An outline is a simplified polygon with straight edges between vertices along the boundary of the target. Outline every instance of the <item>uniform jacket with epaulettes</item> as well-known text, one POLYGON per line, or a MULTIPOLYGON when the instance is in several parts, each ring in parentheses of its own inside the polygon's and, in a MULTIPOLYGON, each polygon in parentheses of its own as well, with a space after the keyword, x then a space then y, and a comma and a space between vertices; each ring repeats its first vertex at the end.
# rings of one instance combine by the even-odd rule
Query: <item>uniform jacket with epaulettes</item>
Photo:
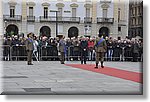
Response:
POLYGON ((107 45, 105 40, 103 40, 99 45, 98 42, 99 42, 101 38, 97 38, 94 45, 95 45, 95 51, 98 52, 106 52, 107 50, 107 45))

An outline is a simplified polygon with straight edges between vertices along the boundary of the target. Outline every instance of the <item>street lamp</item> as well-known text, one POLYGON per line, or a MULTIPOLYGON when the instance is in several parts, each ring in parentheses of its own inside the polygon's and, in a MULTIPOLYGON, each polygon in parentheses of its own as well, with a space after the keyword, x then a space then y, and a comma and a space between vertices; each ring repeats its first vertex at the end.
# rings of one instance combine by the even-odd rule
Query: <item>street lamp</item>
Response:
POLYGON ((56 38, 58 34, 58 13, 59 11, 54 10, 50 10, 50 12, 55 12, 56 14, 56 38))

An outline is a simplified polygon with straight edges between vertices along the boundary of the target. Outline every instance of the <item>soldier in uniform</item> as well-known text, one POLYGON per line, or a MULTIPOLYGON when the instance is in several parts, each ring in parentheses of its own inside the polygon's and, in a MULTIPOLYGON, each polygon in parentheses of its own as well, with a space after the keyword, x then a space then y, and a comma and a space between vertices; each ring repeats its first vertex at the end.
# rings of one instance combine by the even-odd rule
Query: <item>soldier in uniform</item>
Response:
POLYGON ((104 56, 107 49, 107 45, 105 40, 101 34, 99 34, 99 38, 96 39, 95 44, 96 58, 96 67, 94 68, 98 68, 99 60, 101 63, 101 68, 104 68, 103 62, 104 60, 104 56))
POLYGON ((32 56, 34 48, 33 41, 33 35, 34 34, 30 33, 26 36, 28 37, 26 41, 26 45, 27 57, 27 64, 29 65, 33 65, 32 62, 32 56))
POLYGON ((62 39, 60 39, 58 47, 60 48, 58 48, 59 50, 60 56, 60 60, 61 64, 64 64, 66 51, 66 43, 64 39, 66 37, 64 36, 62 37, 60 38, 62 39))

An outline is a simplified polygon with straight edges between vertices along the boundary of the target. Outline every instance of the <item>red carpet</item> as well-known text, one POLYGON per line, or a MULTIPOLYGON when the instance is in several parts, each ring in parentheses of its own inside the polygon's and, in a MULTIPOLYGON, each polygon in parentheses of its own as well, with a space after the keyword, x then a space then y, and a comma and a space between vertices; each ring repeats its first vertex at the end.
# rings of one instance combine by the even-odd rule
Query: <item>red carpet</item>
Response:
POLYGON ((119 78, 120 78, 132 81, 140 83, 143 83, 143 79, 142 81, 143 77, 142 79, 143 74, 141 73, 129 71, 119 69, 115 68, 106 67, 106 66, 103 68, 95 69, 95 67, 94 69, 95 65, 91 65, 85 64, 87 65, 75 64, 65 64, 65 65, 73 67, 82 69, 90 71, 99 73, 107 75, 112 76, 119 78))

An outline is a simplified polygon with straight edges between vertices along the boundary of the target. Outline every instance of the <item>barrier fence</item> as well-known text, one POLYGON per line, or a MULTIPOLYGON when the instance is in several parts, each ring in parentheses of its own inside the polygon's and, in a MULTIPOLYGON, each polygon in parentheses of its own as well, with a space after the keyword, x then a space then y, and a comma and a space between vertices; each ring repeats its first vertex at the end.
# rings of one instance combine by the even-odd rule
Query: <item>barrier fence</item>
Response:
MULTIPOLYGON (((2 60, 7 61, 22 61, 27 60, 27 53, 25 45, 10 46, 8 45, 1 45, 0 48, 0 53, 1 51, 0 57, 2 60)), ((37 48, 37 51, 33 52, 33 59, 35 59, 35 55, 37 56, 38 60, 43 61, 41 60, 47 61, 45 60, 50 60, 54 61, 55 60, 59 60, 59 56, 57 47, 55 46, 42 46, 37 48)), ((108 50, 106 54, 105 55, 105 61, 133 61, 135 57, 133 55, 131 51, 126 51, 123 47, 120 52, 116 53, 113 52, 115 51, 108 50)), ((79 46, 69 46, 71 47, 66 47, 66 55, 65 57, 67 61, 73 61, 71 60, 80 61, 81 57, 81 51, 79 46)), ((86 52, 87 56, 87 60, 94 61, 95 61, 95 58, 96 54, 94 50, 87 50, 86 52)), ((136 58, 136 61, 143 61, 143 54, 141 54, 139 53, 136 58)))

